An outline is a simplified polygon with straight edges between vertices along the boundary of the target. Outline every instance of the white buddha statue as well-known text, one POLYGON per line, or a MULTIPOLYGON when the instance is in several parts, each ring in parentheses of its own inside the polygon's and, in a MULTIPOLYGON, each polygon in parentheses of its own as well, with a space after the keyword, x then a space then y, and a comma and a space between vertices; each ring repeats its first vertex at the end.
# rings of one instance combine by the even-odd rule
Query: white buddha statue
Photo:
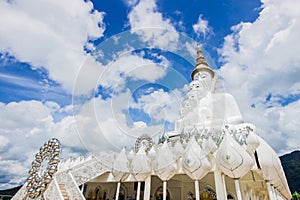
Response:
POLYGON ((240 112, 237 104, 233 96, 227 93, 221 92, 215 92, 215 85, 216 79, 214 71, 208 65, 204 58, 201 49, 199 44, 197 53, 198 55, 196 65, 191 75, 192 77, 192 81, 190 84, 190 90, 187 94, 187 97, 180 112, 180 118, 177 122, 175 126, 175 130, 179 131, 184 128, 190 129, 194 127, 201 128, 220 128, 226 124, 235 125, 243 123, 243 119, 240 112))

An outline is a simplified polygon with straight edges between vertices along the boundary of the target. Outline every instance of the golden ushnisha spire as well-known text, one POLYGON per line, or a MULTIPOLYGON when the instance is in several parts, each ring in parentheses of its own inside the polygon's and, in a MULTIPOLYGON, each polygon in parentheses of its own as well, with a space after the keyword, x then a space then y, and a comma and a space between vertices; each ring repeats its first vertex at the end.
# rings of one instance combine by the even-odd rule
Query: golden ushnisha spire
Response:
POLYGON ((212 78, 214 77, 214 71, 210 68, 203 55, 202 52, 199 42, 197 46, 198 47, 197 50, 197 55, 198 55, 196 60, 196 64, 194 69, 191 75, 192 80, 194 80, 194 76, 197 72, 202 71, 206 71, 210 73, 212 78))

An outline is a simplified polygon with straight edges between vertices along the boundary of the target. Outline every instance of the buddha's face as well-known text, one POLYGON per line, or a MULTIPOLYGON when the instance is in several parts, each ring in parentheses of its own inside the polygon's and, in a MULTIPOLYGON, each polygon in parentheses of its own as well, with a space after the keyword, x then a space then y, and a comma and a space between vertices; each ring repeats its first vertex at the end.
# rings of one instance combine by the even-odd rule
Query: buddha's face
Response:
POLYGON ((211 90, 211 88, 212 78, 210 73, 206 71, 201 71, 197 72, 194 76, 194 81, 198 81, 202 83, 203 87, 209 91, 211 90))
POLYGON ((205 71, 200 71, 195 74, 194 79, 190 84, 190 88, 191 90, 196 92, 197 96, 197 99, 200 99, 207 95, 207 93, 211 91, 212 79, 210 73, 205 71))
POLYGON ((207 89, 205 85, 202 81, 195 80, 190 83, 190 92, 188 93, 188 97, 190 100, 190 96, 192 93, 196 101, 200 100, 202 98, 207 94, 209 90, 207 89))

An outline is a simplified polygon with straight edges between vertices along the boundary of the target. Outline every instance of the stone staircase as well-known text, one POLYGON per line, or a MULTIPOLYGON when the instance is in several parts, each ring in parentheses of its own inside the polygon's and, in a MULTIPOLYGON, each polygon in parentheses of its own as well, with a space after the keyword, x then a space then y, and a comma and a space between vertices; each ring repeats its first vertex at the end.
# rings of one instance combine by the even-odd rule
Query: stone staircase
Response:
POLYGON ((65 184, 63 183, 59 183, 58 186, 59 184, 59 188, 64 200, 69 200, 69 197, 68 196, 65 188, 65 184))

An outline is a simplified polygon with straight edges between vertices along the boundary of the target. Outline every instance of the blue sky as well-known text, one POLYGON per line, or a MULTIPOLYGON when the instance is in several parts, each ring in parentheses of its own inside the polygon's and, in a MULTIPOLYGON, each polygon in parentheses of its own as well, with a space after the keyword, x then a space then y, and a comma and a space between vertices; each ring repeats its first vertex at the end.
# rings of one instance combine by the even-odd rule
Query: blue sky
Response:
POLYGON ((25 2, 0 0, 0 142, 0 189, 9 188, 23 183, 34 155, 40 146, 51 137, 59 138, 63 146, 63 157, 75 157, 81 154, 132 147, 136 138, 143 133, 149 134, 156 140, 165 131, 172 130, 179 115, 179 109, 191 79, 190 75, 195 63, 197 42, 201 43, 206 59, 219 77, 219 88, 232 94, 236 98, 245 121, 255 125, 259 134, 280 154, 299 149, 298 118, 300 114, 300 54, 300 43, 298 39, 300 32, 300 20, 299 1, 251 0, 240 1, 236 0, 196 1, 146 0, 100 1, 64 0, 57 1, 43 0, 38 2, 31 0, 25 2))

